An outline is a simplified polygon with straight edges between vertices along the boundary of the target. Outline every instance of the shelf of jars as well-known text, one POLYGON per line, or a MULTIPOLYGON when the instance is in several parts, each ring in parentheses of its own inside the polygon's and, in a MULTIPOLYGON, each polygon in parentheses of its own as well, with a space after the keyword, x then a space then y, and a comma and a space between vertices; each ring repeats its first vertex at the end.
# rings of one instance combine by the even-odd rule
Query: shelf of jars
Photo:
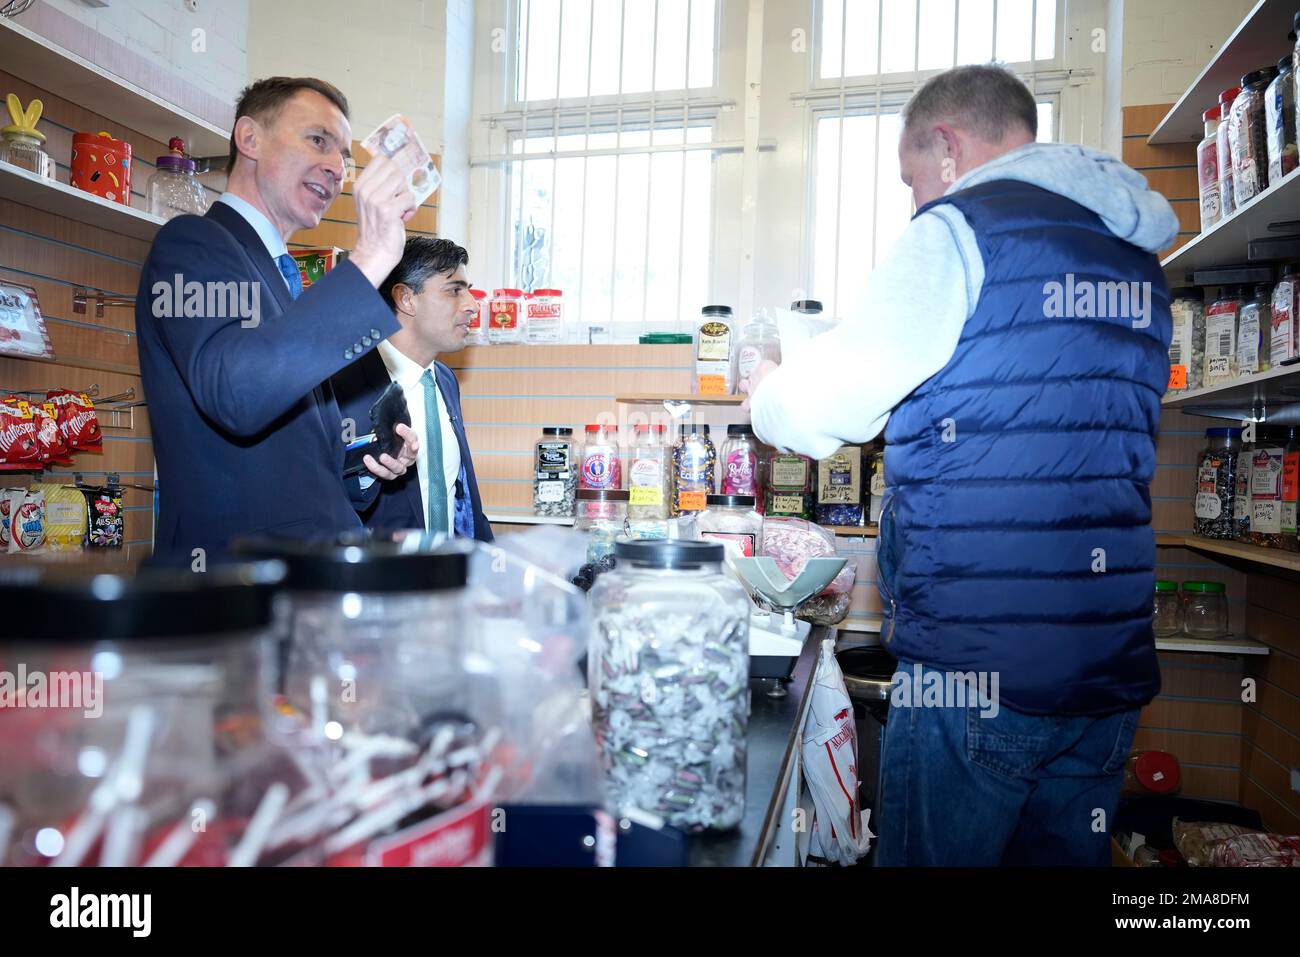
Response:
POLYGON ((0 161, 0 197, 87 225, 145 241, 151 241, 165 220, 117 202, 110 201, 0 161))
POLYGON ((1261 0, 1250 11, 1232 34, 1220 47, 1208 64, 1148 138, 1151 145, 1193 142, 1200 140, 1202 135, 1202 112, 1217 102, 1220 91, 1238 85, 1242 76, 1266 64, 1275 63, 1285 52, 1277 52, 1279 44, 1285 44, 1297 7, 1295 0, 1261 0))
MULTIPOLYGON (((1200 270, 1247 261, 1249 244, 1254 240, 1275 239, 1295 232, 1300 212, 1300 169, 1293 171, 1242 206, 1232 215, 1206 230, 1164 259, 1161 264, 1170 285, 1175 287, 1193 284, 1192 275, 1200 270)), ((1267 261, 1256 261, 1252 265, 1272 265, 1267 261)))
POLYGON ((1184 547, 1211 554, 1219 555, 1261 565, 1300 572, 1300 553, 1246 544, 1233 541, 1210 539, 1197 536, 1184 536, 1179 544, 1184 547))
POLYGON ((82 108, 164 143, 176 135, 184 138, 194 156, 223 156, 228 152, 230 132, 166 101, 156 94, 123 79, 10 19, 0 17, 0 68, 82 108))
POLYGON ((1243 377, 1224 384, 1206 387, 1164 397, 1161 405, 1193 415, 1241 421, 1245 420, 1266 421, 1271 424, 1292 424, 1300 420, 1300 358, 1260 373, 1243 377))
MULTIPOLYGON (((545 516, 524 512, 510 512, 488 511, 484 514, 491 525, 540 525, 573 526, 575 521, 572 517, 561 517, 545 516)), ((877 526, 841 526, 823 525, 822 527, 838 536, 851 537, 876 538, 880 534, 877 526)))

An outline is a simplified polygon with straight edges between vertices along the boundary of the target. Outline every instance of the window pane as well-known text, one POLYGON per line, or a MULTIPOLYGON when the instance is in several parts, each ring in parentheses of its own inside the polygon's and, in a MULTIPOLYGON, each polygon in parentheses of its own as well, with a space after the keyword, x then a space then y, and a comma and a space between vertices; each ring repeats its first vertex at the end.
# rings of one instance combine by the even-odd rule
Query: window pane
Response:
POLYGON ((921 12, 922 24, 919 69, 923 71, 950 68, 954 63, 954 47, 956 27, 956 0, 921 0, 921 12))
POLYGON ((884 7, 884 33, 885 41, 882 52, 882 73, 913 72, 916 59, 916 44, 917 36, 916 25, 917 7, 916 0, 889 0, 884 7))
POLYGON ((1055 142, 1056 138, 1054 125, 1055 121, 1055 111, 1054 104, 1050 102, 1039 102, 1038 107, 1038 113, 1039 127, 1037 141, 1041 143, 1055 142))
MULTIPOLYGON (((565 291, 575 331, 584 329, 588 322, 624 323, 643 328, 673 329, 679 319, 678 296, 691 307, 707 299, 712 197, 712 156, 708 151, 562 158, 557 165, 549 158, 512 163, 512 275, 520 288, 558 287, 565 291)), ((645 148, 651 132, 641 129, 560 136, 559 151, 582 150, 589 139, 589 149, 645 148)), ((655 144, 708 143, 713 136, 709 125, 679 126, 656 130, 655 144)), ((511 151, 528 155, 549 152, 554 144, 548 135, 515 138, 511 151)))
POLYGON ((600 96, 713 86, 714 78, 714 53, 716 42, 716 14, 714 0, 517 0, 519 38, 517 99, 534 101, 565 97, 600 96), (591 77, 590 88, 587 79, 589 59, 591 77))
POLYGON ((993 16, 994 0, 961 0, 958 21, 959 40, 958 47, 958 64, 987 63, 993 56, 993 16))

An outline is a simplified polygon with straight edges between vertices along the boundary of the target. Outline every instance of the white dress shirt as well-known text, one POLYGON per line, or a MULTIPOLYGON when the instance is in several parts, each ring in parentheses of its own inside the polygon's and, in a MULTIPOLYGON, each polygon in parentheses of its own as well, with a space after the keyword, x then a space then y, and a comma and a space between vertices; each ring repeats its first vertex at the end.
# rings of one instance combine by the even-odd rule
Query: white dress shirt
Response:
POLYGON ((225 192, 217 201, 226 204, 236 211, 251 225, 263 242, 270 256, 275 259, 288 253, 287 244, 276 228, 264 214, 250 203, 230 192, 225 192))
MULTIPOLYGON (((424 386, 420 380, 427 369, 418 365, 386 340, 379 344, 378 351, 392 380, 402 387, 411 418, 411 426, 420 443, 416 464, 423 512, 427 523, 428 510, 429 443, 426 428, 424 386)), ((450 419, 447 405, 439 386, 435 390, 442 437, 442 467, 447 493, 447 528, 430 530, 453 534, 455 510, 455 488, 461 465, 458 441, 450 419)), ((431 363, 427 368, 437 383, 437 374, 431 363)))

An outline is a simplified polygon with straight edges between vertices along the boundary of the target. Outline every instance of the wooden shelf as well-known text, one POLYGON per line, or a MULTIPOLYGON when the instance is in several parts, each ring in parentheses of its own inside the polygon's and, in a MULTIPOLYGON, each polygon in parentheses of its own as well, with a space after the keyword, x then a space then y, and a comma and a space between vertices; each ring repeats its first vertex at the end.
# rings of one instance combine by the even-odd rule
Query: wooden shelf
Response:
POLYGON ((1162 401, 1163 406, 1180 410, 1187 414, 1216 417, 1238 421, 1249 419, 1285 424, 1300 420, 1300 410, 1281 414, 1279 408, 1300 403, 1300 363, 1274 367, 1267 372, 1238 379, 1223 385, 1208 387, 1166 397, 1162 401))
POLYGON ((1222 639, 1206 639, 1194 638, 1183 635, 1177 635, 1167 638, 1156 638, 1155 644, 1158 651, 1190 652, 1232 655, 1269 655, 1271 650, 1268 646, 1248 638, 1233 636, 1222 639))
POLYGON ((861 537, 876 538, 879 534, 879 528, 876 526, 838 526, 824 525, 820 527, 832 532, 838 536, 849 537, 861 537))
POLYGON ((1195 536, 1186 536, 1183 541, 1184 547, 1212 554, 1221 555, 1265 566, 1281 568, 1293 571, 1300 571, 1300 553, 1233 542, 1208 539, 1195 536))
POLYGON ((104 229, 120 235, 150 241, 164 223, 162 219, 116 202, 112 202, 55 181, 49 180, 0 161, 0 197, 87 225, 104 229))
POLYGON ((616 397, 615 402, 622 404, 658 404, 664 402, 681 402, 696 405, 741 406, 747 397, 742 395, 715 396, 684 394, 629 394, 616 397))
POLYGON ((191 154, 198 156, 223 156, 228 153, 230 132, 172 104, 45 38, 10 19, 0 17, 0 48, 4 49, 0 65, 5 70, 83 108, 165 144, 173 136, 183 137, 191 154))
POLYGON ((1289 52, 1287 38, 1297 6, 1294 0, 1261 0, 1248 14, 1231 36, 1223 43, 1209 63, 1147 139, 1152 145, 1200 141, 1204 135, 1203 113, 1218 104, 1218 96, 1225 89, 1239 85, 1241 77, 1247 73, 1276 63, 1289 52))
MULTIPOLYGON (((1170 286, 1188 286, 1191 273, 1201 269, 1247 262, 1248 242, 1255 239, 1275 238, 1294 232, 1282 233, 1270 229, 1271 224, 1296 221, 1300 202, 1300 170, 1296 170, 1258 195, 1234 214, 1201 234, 1164 259, 1161 264, 1170 286)), ((1269 266, 1271 262, 1259 261, 1251 265, 1269 266)))

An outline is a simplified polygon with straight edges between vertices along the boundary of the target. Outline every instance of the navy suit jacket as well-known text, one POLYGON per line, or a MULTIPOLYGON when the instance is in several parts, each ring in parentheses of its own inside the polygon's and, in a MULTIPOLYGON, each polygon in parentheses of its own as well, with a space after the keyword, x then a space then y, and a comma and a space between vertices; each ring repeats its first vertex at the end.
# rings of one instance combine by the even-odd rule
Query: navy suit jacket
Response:
POLYGON ((232 539, 258 533, 302 538, 327 537, 361 527, 342 478, 344 449, 339 412, 327 379, 401 327, 379 294, 355 265, 346 261, 294 301, 278 268, 252 226, 233 208, 216 202, 204 217, 186 215, 172 219, 159 231, 141 273, 136 318, 142 380, 152 426, 160 490, 155 562, 190 562, 193 549, 204 548, 208 560, 227 558, 232 539), (256 293, 257 321, 230 306, 227 283, 253 284, 237 288, 256 293), (175 315, 175 285, 198 282, 202 295, 188 315, 175 315))
MULTIPOLYGON (((412 467, 399 479, 389 482, 377 480, 366 490, 361 490, 357 479, 350 480, 349 488, 353 503, 368 528, 376 532, 426 528, 426 518, 416 468, 412 467)), ((457 536, 493 542, 491 527, 483 513, 479 490, 462 420, 459 387, 453 371, 442 362, 435 362, 435 376, 457 438, 461 465, 457 483, 454 525, 457 536)), ((379 352, 371 352, 334 377, 332 383, 343 417, 353 421, 357 436, 371 432, 369 409, 392 381, 379 352)))

